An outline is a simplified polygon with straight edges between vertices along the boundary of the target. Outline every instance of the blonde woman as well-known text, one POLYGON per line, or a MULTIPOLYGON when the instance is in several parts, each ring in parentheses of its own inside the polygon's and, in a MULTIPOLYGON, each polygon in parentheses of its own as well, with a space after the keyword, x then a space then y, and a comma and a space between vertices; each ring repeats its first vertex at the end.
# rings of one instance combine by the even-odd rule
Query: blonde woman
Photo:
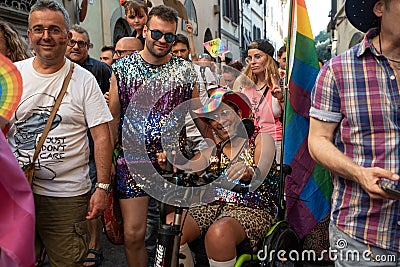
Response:
POLYGON ((279 85, 279 78, 278 65, 273 57, 275 51, 273 47, 268 41, 260 39, 253 42, 248 45, 248 57, 246 58, 247 66, 243 72, 244 76, 240 78, 241 82, 240 91, 248 97, 251 103, 253 114, 253 120, 256 127, 256 133, 268 133, 274 138, 276 147, 276 159, 278 163, 280 162, 282 135, 282 124, 280 120, 284 105, 284 95, 279 85))

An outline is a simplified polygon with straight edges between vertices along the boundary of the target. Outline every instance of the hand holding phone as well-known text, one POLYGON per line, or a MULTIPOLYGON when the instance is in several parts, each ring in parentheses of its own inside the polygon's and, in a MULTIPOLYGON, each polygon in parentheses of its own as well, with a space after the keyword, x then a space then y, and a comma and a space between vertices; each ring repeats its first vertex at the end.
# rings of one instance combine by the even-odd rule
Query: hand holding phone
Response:
POLYGON ((398 181, 392 181, 385 179, 383 181, 382 179, 381 185, 382 189, 386 192, 396 196, 399 197, 400 197, 400 186, 398 181))

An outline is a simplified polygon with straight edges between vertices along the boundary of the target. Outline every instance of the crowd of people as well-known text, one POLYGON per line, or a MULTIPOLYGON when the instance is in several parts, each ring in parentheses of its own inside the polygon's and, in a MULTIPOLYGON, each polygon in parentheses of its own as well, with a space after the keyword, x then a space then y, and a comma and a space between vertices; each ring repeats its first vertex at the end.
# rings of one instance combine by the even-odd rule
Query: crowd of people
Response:
MULTIPOLYGON (((184 212, 185 220, 180 241, 180 263, 184 266, 196 266, 190 243, 203 238, 208 266, 235 266, 238 245, 245 243, 254 252, 276 219, 283 131, 282 120, 289 88, 285 88, 286 68, 286 45, 277 49, 266 39, 253 40, 247 47, 247 56, 244 62, 230 58, 228 54, 220 54, 216 59, 206 52, 196 53, 192 26, 186 22, 187 34, 177 34, 178 13, 166 5, 152 6, 146 1, 124 1, 125 19, 133 31, 115 44, 102 47, 99 60, 90 57, 89 52, 93 45, 88 31, 80 25, 70 25, 69 13, 56 0, 39 0, 32 6, 28 20, 28 44, 9 23, 0 20, 0 53, 15 63, 23 79, 23 95, 11 121, 1 120, 1 127, 16 162, 22 167, 34 163, 35 171, 32 188, 36 219, 34 247, 37 267, 47 258, 52 266, 100 266, 104 258, 100 242, 102 227, 100 217, 107 207, 108 194, 112 187, 119 202, 123 221, 124 250, 128 266, 153 266, 156 252, 157 232, 163 217, 160 211, 160 201, 146 190, 146 181, 153 179, 144 175, 149 168, 159 175, 189 171, 196 174, 199 183, 209 183, 209 177, 223 175, 231 182, 245 186, 259 181, 258 188, 252 192, 241 192, 217 186, 205 192, 203 203, 184 212), (184 155, 186 163, 178 164, 169 158, 167 148, 162 141, 170 116, 177 116, 173 111, 188 102, 181 117, 175 120, 184 122, 175 148, 184 155), (50 124, 50 130, 43 144, 37 144, 60 94, 61 104, 50 124), (255 126, 244 135, 238 134, 245 120, 255 126), (39 148, 39 158, 32 162, 34 151, 39 148), (67 89, 65 96, 59 93, 65 85, 67 89)), ((312 94, 310 114, 309 148, 313 159, 332 172, 334 188, 329 234, 332 248, 341 239, 351 246, 342 248, 370 252, 371 261, 376 255, 395 255, 398 261, 384 266, 398 266, 400 257, 399 240, 399 177, 398 76, 400 68, 400 33, 391 26, 400 12, 400 6, 394 0, 346 0, 346 12, 351 23, 366 34, 362 42, 322 66, 312 94), (351 16, 367 9, 368 16, 351 16)), ((165 223, 173 223, 174 217, 171 207, 166 207, 165 223)), ((13 266, 10 259, 0 247, 0 262, 13 266)), ((337 258, 336 266, 355 266, 347 259, 337 258)), ((364 259, 363 266, 376 266, 364 259)))

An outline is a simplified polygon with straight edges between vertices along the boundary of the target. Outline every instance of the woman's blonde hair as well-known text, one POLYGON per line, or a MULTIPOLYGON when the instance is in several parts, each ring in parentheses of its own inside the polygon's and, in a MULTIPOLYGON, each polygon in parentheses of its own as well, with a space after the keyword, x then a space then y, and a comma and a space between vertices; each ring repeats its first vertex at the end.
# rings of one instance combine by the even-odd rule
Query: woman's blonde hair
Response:
MULTIPOLYGON (((278 66, 276 62, 271 56, 264 52, 265 51, 259 50, 264 54, 265 54, 267 59, 265 65, 265 79, 263 82, 267 84, 268 87, 272 86, 271 74, 275 75, 275 76, 279 77, 279 75, 278 66)), ((256 84, 259 82, 255 74, 252 72, 250 64, 248 64, 243 72, 243 74, 256 84)), ((257 46, 257 42, 253 42, 248 45, 248 47, 257 46)))

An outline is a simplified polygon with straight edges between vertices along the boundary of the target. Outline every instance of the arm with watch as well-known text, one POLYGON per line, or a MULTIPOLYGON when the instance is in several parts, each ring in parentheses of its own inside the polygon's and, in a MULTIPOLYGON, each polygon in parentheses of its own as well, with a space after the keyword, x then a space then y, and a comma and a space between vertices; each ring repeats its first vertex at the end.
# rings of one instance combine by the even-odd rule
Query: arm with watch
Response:
POLYGON ((97 177, 96 190, 92 195, 90 200, 89 207, 88 215, 85 219, 93 219, 98 217, 103 213, 107 206, 107 194, 111 188, 110 187, 110 175, 112 155, 112 148, 110 138, 108 123, 104 123, 93 127, 89 129, 93 138, 94 144, 95 164, 96 162, 97 177))

